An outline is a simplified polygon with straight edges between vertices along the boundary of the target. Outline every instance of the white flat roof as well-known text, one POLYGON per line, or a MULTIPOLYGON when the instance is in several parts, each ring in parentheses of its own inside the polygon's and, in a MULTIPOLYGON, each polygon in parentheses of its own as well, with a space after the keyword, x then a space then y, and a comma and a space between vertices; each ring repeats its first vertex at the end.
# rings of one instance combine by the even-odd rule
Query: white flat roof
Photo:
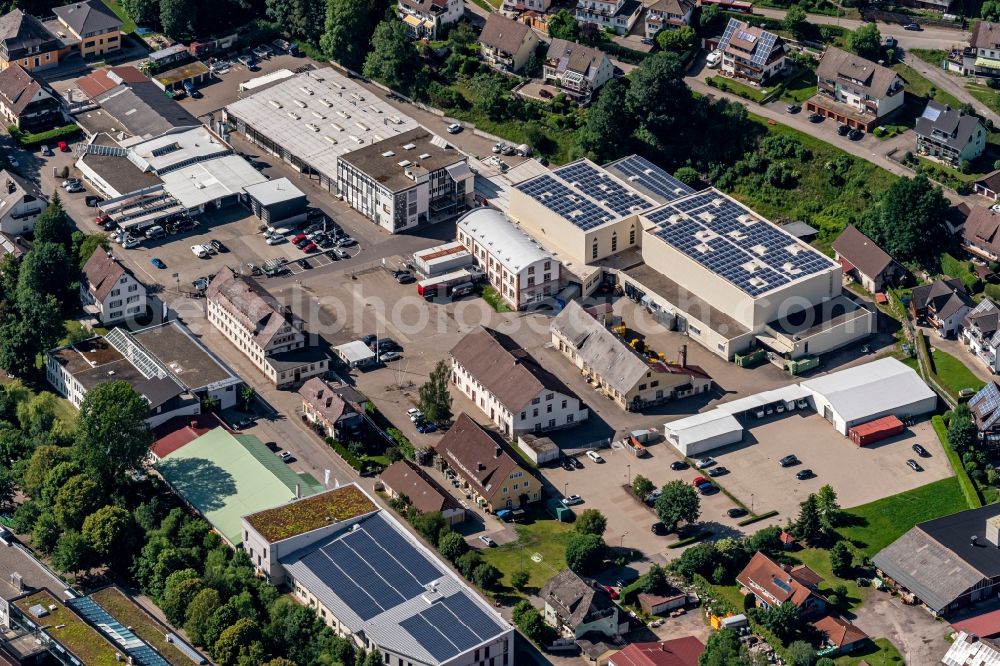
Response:
POLYGON ((244 187, 244 191, 265 206, 295 199, 306 195, 286 177, 276 179, 268 180, 244 187))
POLYGON ((359 340, 355 340, 335 347, 333 348, 336 353, 348 363, 353 363, 373 358, 375 355, 369 347, 359 340))
POLYGON ((501 212, 491 208, 484 207, 466 213, 458 222, 458 228, 475 239, 477 243, 488 248, 491 255, 509 271, 515 273, 536 262, 554 258, 523 231, 515 225, 501 212))
POLYGON ((847 422, 886 412, 901 406, 936 397, 935 393, 919 377, 915 371, 895 358, 887 357, 833 373, 801 383, 802 387, 823 396, 837 413, 847 422))
POLYGON ((223 197, 242 192, 243 188, 266 181, 266 177, 256 170, 244 159, 236 155, 228 155, 218 158, 196 163, 162 175, 164 189, 176 199, 186 208, 191 209, 223 197))
POLYGON ((787 402, 809 397, 812 393, 796 384, 762 392, 718 405, 716 409, 729 414, 736 414, 781 401, 787 402))
POLYGON ((179 164, 230 151, 230 147, 204 125, 193 129, 168 134, 130 146, 130 159, 142 170, 151 169, 157 173, 179 164))
POLYGON ((372 92, 328 67, 295 76, 225 107, 227 114, 239 118, 242 122, 335 183, 337 176, 337 158, 361 147, 419 127, 417 122, 372 92))
POLYGON ((742 432, 743 427, 734 416, 716 408, 707 412, 697 414, 665 424, 665 433, 671 433, 676 436, 679 444, 683 445, 708 439, 733 432, 742 432))

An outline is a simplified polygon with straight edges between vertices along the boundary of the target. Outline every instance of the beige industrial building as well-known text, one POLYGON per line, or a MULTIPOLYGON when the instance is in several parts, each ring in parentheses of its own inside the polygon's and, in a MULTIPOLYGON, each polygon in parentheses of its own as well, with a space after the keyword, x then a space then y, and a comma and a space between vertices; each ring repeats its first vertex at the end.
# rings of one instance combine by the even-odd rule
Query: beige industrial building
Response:
POLYGON ((842 266, 715 188, 696 192, 641 157, 631 156, 601 167, 583 159, 520 183, 510 190, 510 217, 562 262, 565 282, 586 298, 604 282, 618 284, 628 296, 645 305, 661 324, 684 333, 726 360, 760 347, 788 359, 827 352, 873 333, 875 316, 842 291, 842 266))

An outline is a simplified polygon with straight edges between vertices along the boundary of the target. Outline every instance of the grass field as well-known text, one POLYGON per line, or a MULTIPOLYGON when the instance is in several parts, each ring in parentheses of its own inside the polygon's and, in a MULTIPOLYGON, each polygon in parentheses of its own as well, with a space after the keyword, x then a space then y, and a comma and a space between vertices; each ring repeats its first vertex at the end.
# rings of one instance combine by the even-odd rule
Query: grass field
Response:
POLYGON ((960 107, 961 103, 958 99, 946 92, 938 90, 933 84, 914 69, 904 63, 896 63, 891 66, 905 81, 907 94, 913 96, 927 99, 931 98, 939 102, 950 105, 954 108, 960 107))
POLYGON ((950 389, 957 393, 965 388, 971 388, 977 390, 983 387, 985 382, 980 379, 963 363, 957 358, 939 349, 935 348, 932 353, 932 357, 936 373, 942 382, 950 389))
POLYGON ((544 519, 538 513, 534 518, 516 527, 519 537, 517 541, 482 551, 485 560, 498 568, 504 575, 501 582, 509 587, 511 575, 519 570, 522 565, 529 575, 528 587, 538 589, 551 577, 566 567, 565 558, 565 549, 572 530, 572 525, 549 519, 544 519), (540 556, 537 562, 532 559, 535 554, 540 556))
POLYGON ((853 654, 840 656, 834 659, 836 666, 856 666, 864 661, 870 666, 899 666, 905 663, 898 650, 888 639, 879 638, 874 640, 869 648, 859 650, 853 654))
POLYGON ((104 4, 112 10, 123 22, 121 32, 127 34, 135 31, 136 25, 124 10, 120 1, 121 0, 103 0, 104 4))
POLYGON ((851 610, 862 604, 866 597, 867 593, 871 588, 859 588, 854 579, 843 579, 833 575, 830 559, 830 551, 825 549, 804 548, 789 555, 817 573, 824 579, 819 586, 821 593, 829 593, 835 586, 844 585, 848 591, 847 601, 851 610))
POLYGON ((970 83, 966 83, 966 90, 978 101, 994 112, 1000 113, 1000 92, 989 88, 987 86, 970 83))
POLYGON ((770 93, 770 89, 761 89, 738 82, 724 76, 706 77, 706 82, 725 92, 731 92, 759 103, 763 99, 770 93))
POLYGON ((946 51, 934 49, 909 49, 908 52, 923 61, 935 67, 940 67, 942 62, 948 55, 946 51))
POLYGON ((803 68, 798 74, 786 81, 780 96, 780 99, 785 102, 802 104, 816 94, 816 74, 812 69, 803 68))
POLYGON ((909 491, 846 510, 845 514, 848 525, 838 529, 839 533, 850 541, 868 556, 874 555, 918 523, 964 510, 968 507, 957 481, 953 476, 909 491))

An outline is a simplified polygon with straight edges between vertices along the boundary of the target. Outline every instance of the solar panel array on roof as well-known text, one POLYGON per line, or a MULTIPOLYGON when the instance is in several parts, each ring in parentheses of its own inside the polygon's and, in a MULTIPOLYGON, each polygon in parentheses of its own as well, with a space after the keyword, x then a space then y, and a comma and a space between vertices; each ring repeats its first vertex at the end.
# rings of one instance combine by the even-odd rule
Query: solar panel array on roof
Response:
POLYGON ((463 594, 456 594, 439 600, 422 612, 401 622, 401 626, 424 646, 437 661, 443 662, 455 655, 466 651, 497 635, 503 628, 497 621, 485 613, 463 594))
POLYGON ((1000 390, 994 382, 991 382, 986 385, 970 399, 969 404, 970 409, 976 414, 980 422, 980 429, 985 431, 992 427, 1000 417, 1000 390))
POLYGON ((754 298, 795 280, 835 267, 832 261, 766 221, 759 219, 748 209, 713 190, 707 190, 673 202, 649 214, 648 219, 657 225, 653 234, 736 286, 754 298))
POLYGON ((719 49, 725 49, 729 44, 734 34, 741 24, 741 22, 734 18, 730 18, 719 44, 719 49))
POLYGON ((516 188, 559 215, 570 221, 576 226, 585 231, 589 230, 615 219, 615 215, 595 204, 580 194, 576 193, 551 176, 546 174, 516 186, 516 188))
POLYGON ((765 30, 761 35, 760 40, 757 44, 751 61, 754 65, 763 66, 766 62, 770 53, 774 46, 778 36, 765 30))
POLYGON ((687 195, 693 193, 694 190, 659 167, 639 155, 632 155, 606 166, 608 170, 621 176, 633 184, 644 188, 660 198, 660 203, 666 203, 687 195))
POLYGON ((608 174, 596 168, 586 161, 581 161, 558 168, 554 172, 575 188, 589 195, 621 216, 647 209, 652 208, 653 204, 637 193, 625 187, 608 174))
MULTIPOLYGON (((67 600, 67 604, 82 617, 98 629, 133 660, 140 666, 170 666, 170 663, 151 647, 113 617, 102 607, 89 597, 80 597, 67 600)), ((58 631, 53 634, 58 638, 58 631)))

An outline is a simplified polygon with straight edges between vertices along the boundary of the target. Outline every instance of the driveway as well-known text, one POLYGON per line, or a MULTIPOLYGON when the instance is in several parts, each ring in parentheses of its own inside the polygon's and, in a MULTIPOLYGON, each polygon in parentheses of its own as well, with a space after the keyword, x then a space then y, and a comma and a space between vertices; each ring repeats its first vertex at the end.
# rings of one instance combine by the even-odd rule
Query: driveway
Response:
POLYGON ((897 597, 890 596, 887 592, 876 592, 871 594, 866 602, 855 611, 856 617, 852 622, 873 638, 886 637, 898 648, 907 664, 926 665, 939 663, 941 658, 948 649, 949 644, 945 637, 951 630, 946 622, 937 620, 921 607, 904 605, 897 597))

